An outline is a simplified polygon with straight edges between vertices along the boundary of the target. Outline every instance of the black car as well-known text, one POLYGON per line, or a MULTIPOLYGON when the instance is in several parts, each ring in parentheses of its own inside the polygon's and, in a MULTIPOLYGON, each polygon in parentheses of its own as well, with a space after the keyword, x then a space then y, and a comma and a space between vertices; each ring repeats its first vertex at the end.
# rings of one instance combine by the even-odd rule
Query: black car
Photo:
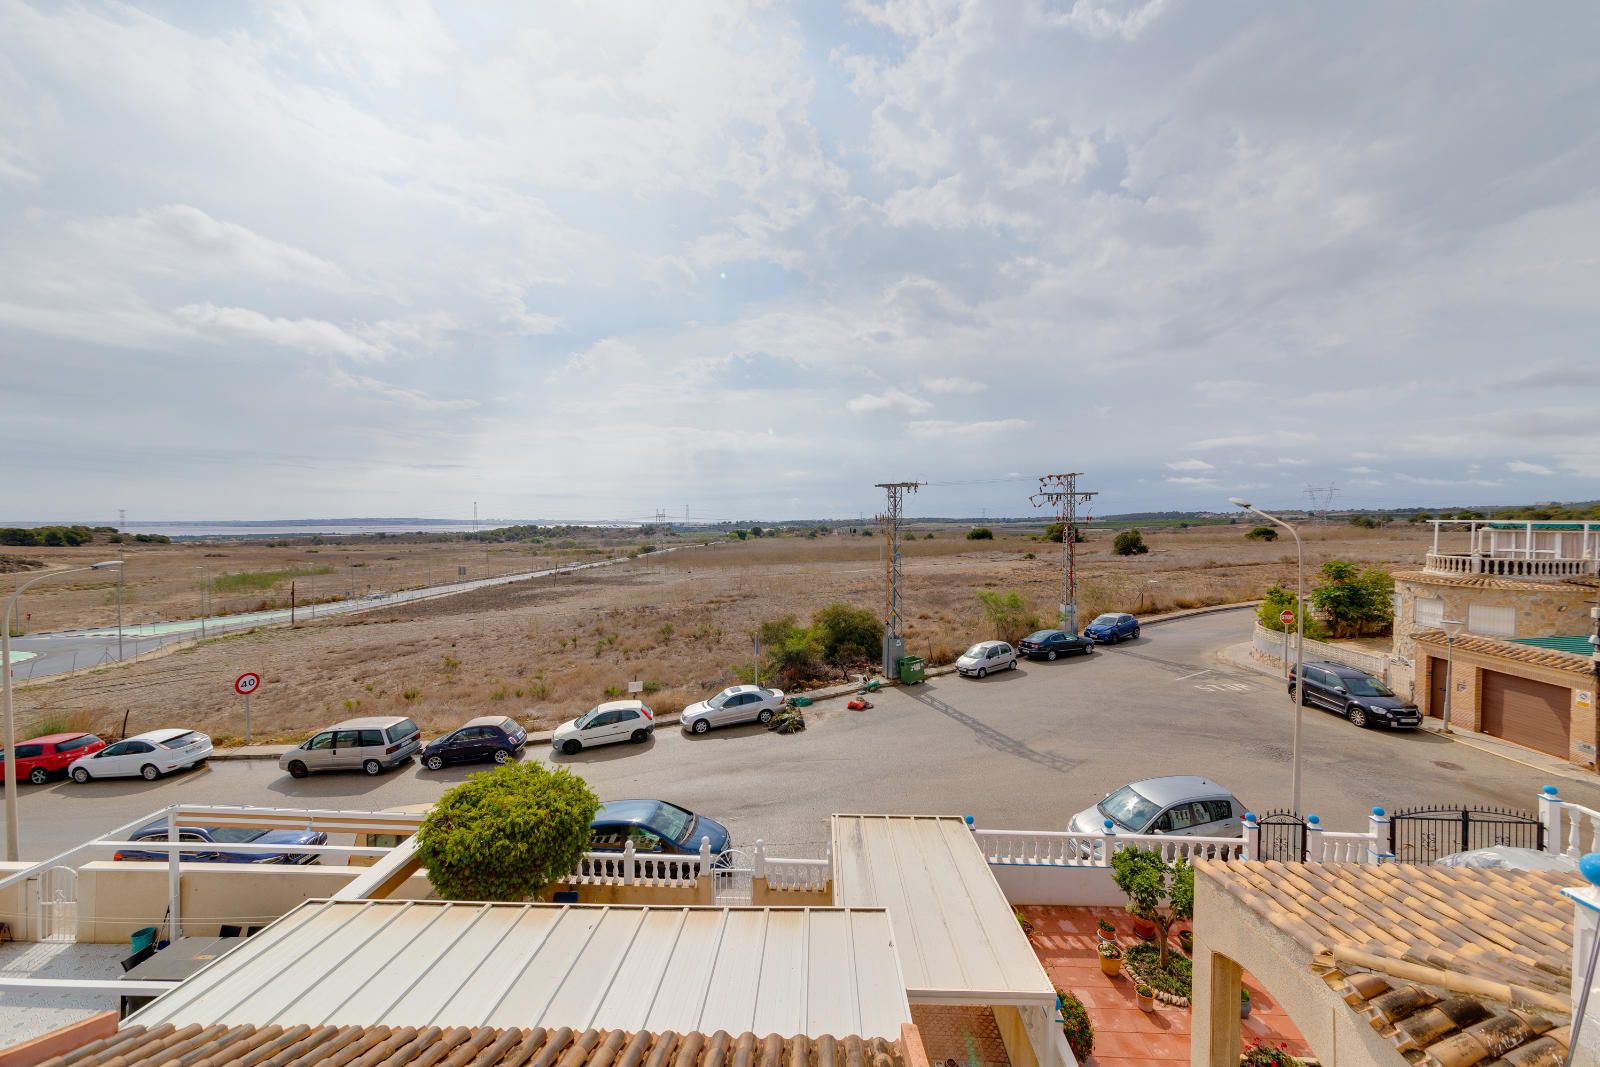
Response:
POLYGON ((1087 637, 1071 634, 1062 629, 1039 630, 1022 639, 1017 646, 1018 652, 1030 658, 1052 660, 1064 655, 1077 654, 1087 655, 1093 652, 1094 642, 1087 637))
POLYGON ((476 718, 454 731, 431 742, 423 748, 420 757, 423 767, 429 770, 439 770, 449 763, 488 761, 503 764, 514 758, 526 743, 526 731, 514 720, 505 716, 487 716, 476 718))
MULTIPOLYGON (((1302 704, 1321 706, 1340 713, 1356 726, 1382 725, 1392 728, 1415 728, 1420 724, 1421 716, 1417 705, 1402 700, 1383 682, 1356 668, 1328 661, 1304 664, 1305 690, 1301 699, 1302 704)), ((1296 688, 1293 668, 1291 668, 1287 691, 1293 695, 1296 688)))

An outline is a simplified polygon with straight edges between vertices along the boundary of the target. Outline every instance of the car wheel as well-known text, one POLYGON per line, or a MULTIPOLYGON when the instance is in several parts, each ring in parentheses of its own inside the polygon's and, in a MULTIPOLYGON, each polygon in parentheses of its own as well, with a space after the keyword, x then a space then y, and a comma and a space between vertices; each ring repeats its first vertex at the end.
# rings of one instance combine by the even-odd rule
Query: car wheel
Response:
POLYGON ((987 669, 983 667, 979 667, 975 673, 976 677, 981 679, 987 676, 987 669))
POLYGON ((39 785, 45 784, 48 778, 47 772, 42 768, 35 768, 29 772, 29 780, 32 784, 39 785))
POLYGON ((1365 709, 1353 704, 1346 708, 1346 715, 1351 724, 1357 727, 1365 727, 1367 724, 1367 715, 1365 709))
POLYGON ((506 764, 511 758, 511 751, 504 749, 497 749, 494 754, 493 761, 497 764, 506 764))
POLYGON ((1007 669, 1009 670, 1013 670, 1017 668, 1020 662, 1018 658, 1013 658, 1009 663, 1007 669))
POLYGON ((562 752, 567 755, 575 755, 582 749, 582 743, 573 739, 565 742, 562 747, 562 752))
POLYGON ((86 783, 90 780, 91 776, 87 770, 83 768, 76 768, 71 771, 71 776, 74 781, 80 784, 86 783))
POLYGON ((363 770, 369 776, 376 776, 382 772, 383 768, 381 763, 375 759, 369 759, 363 762, 363 770))
POLYGON ((423 762, 426 769, 433 771, 437 771, 443 768, 444 762, 440 756, 436 755, 428 756, 423 762))
POLYGON ((642 729, 633 731, 630 737, 630 741, 635 744, 642 744, 648 739, 648 732, 642 729))
POLYGON ((1133 639, 1138 639, 1140 636, 1140 629, 1135 629, 1132 634, 1133 639))
POLYGON ((155 765, 146 764, 141 768, 140 773, 141 777, 147 781, 155 781, 160 775, 160 771, 155 765))
POLYGON ((708 719, 702 718, 694 721, 691 726, 691 731, 696 734, 703 734, 709 731, 710 725, 708 719))
POLYGON ((299 761, 293 761, 288 765, 288 770, 292 777, 298 779, 307 777, 309 773, 308 769, 304 763, 299 761))
POLYGON ((760 724, 765 725, 769 724, 774 717, 774 711, 770 708, 765 708, 757 715, 757 720, 760 724))
POLYGON ((1047 660, 1052 661, 1056 660, 1058 653, 1054 650, 1049 650, 1046 656, 1047 660))

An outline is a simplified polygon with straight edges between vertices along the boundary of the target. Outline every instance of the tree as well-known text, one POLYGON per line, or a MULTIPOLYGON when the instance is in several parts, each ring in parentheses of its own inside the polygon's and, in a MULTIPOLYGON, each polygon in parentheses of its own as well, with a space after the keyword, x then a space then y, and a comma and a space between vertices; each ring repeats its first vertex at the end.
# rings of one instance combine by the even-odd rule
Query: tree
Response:
POLYGON ((996 637, 1013 644, 1023 636, 1040 628, 1040 619, 1029 607, 1020 592, 1013 590, 1002 593, 997 591, 985 590, 977 594, 985 617, 993 628, 996 637))
POLYGON ((1143 539, 1142 534, 1135 528, 1118 533, 1113 542, 1113 552, 1118 555, 1126 556, 1147 553, 1149 550, 1143 539))
POLYGON ((1414 524, 1422 523, 1431 520, 1432 516, 1428 513, 1424 512, 1419 512, 1412 515, 1407 521, 1414 524))
POLYGON ((1329 560, 1320 569, 1322 583, 1311 590, 1310 598, 1317 611, 1328 623, 1335 637, 1356 636, 1368 631, 1380 631, 1392 623, 1392 605, 1393 579, 1385 570, 1370 567, 1364 570, 1347 561, 1329 560))
POLYGON ((1270 542, 1276 541, 1278 537, 1277 531, 1273 527, 1267 526, 1255 526, 1245 535, 1246 539, 1255 541, 1270 542))
MULTIPOLYGON (((1057 543, 1062 543, 1065 539, 1064 524, 1060 522, 1050 524, 1046 529, 1044 536, 1046 540, 1057 543)), ((1073 543, 1078 544, 1084 543, 1085 539, 1081 530, 1075 527, 1072 532, 1073 536, 1073 543)))
POLYGON ((760 538, 764 536, 764 532, 762 528, 758 526, 753 526, 750 530, 750 536, 756 538, 760 538))
POLYGON ((590 841, 590 824, 598 807, 597 797, 583 779, 562 768, 553 770, 531 762, 507 765, 471 777, 444 793, 426 816, 417 833, 417 855, 437 893, 444 899, 515 902, 530 900, 550 884, 574 873, 590 841))
POLYGON ((1174 922, 1192 918, 1194 901, 1193 868, 1181 857, 1170 864, 1163 859, 1159 850, 1130 847, 1115 852, 1112 857, 1113 876, 1116 884, 1128 898, 1127 909, 1130 913, 1151 923, 1156 927, 1160 953, 1158 966, 1163 973, 1167 970, 1170 952, 1169 931, 1174 922))
MULTIPOLYGON (((1265 591, 1262 603, 1257 608, 1257 619, 1263 627, 1278 632, 1288 631, 1293 632, 1296 628, 1296 623, 1292 620, 1286 627, 1280 620, 1280 614, 1286 610, 1295 612, 1295 592, 1274 584, 1265 591)), ((1322 629, 1318 620, 1308 614, 1304 621, 1304 631, 1307 638, 1315 638, 1321 635, 1322 629)))
POLYGON ((966 535, 966 539, 971 540, 993 540, 994 536, 992 530, 986 527, 976 527, 969 530, 966 535))
POLYGON ((862 660, 871 660, 877 657, 881 649, 883 634, 882 622, 872 610, 835 602, 815 611, 812 621, 812 632, 823 658, 836 665, 862 660))

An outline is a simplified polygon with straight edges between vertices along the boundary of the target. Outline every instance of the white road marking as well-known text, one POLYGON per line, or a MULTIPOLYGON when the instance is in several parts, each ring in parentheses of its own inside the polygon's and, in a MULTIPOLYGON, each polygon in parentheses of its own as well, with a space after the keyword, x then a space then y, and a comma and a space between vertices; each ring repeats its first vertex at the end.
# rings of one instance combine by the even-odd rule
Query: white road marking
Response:
POLYGON ((1187 680, 1210 672, 1211 669, 1202 669, 1202 670, 1181 677, 1177 680, 1187 680))

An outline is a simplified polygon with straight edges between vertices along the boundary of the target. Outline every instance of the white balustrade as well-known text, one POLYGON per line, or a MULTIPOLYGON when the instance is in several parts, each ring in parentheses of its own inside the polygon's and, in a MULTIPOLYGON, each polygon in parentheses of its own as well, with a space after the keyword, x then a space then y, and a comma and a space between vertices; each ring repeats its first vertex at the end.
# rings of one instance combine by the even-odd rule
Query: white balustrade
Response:
POLYGON ((693 886, 706 866, 703 855, 639 855, 630 841, 621 852, 586 852, 570 880, 576 884, 595 885, 637 885, 667 887, 693 886))
POLYGON ((1600 560, 1578 558, 1533 558, 1484 555, 1426 553, 1424 570, 1429 573, 1453 575, 1487 575, 1491 576, 1554 579, 1600 575, 1600 560))
POLYGON ((818 891, 826 889, 831 882, 832 866, 831 860, 765 858, 765 873, 767 888, 774 890, 807 891, 818 891))
POLYGON ((1049 831, 1018 831, 975 829, 974 836, 987 861, 992 864, 1028 866, 1107 866, 1109 854, 1126 847, 1156 848, 1168 862, 1181 857, 1191 861, 1203 858, 1230 860, 1248 858, 1246 837, 1205 837, 1170 835, 1099 834, 1049 831))
POLYGON ((1568 856, 1579 856, 1591 852, 1600 851, 1600 812, 1569 801, 1560 805, 1564 824, 1554 836, 1555 840, 1549 847, 1568 856))
POLYGON ((1374 851, 1375 837, 1369 833, 1320 831, 1319 835, 1321 843, 1321 853, 1317 861, 1324 863, 1364 863, 1368 861, 1369 853, 1374 851))

